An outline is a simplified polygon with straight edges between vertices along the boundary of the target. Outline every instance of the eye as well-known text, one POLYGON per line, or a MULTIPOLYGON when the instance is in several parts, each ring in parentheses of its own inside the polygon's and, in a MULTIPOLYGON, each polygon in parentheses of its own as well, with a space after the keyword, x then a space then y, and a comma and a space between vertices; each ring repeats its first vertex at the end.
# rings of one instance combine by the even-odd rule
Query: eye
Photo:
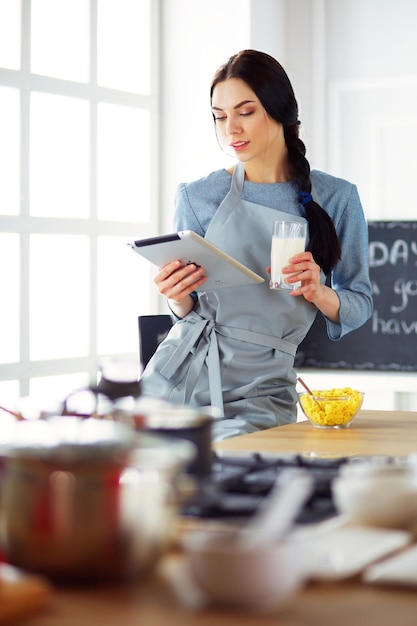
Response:
POLYGON ((226 116, 214 116, 215 121, 222 121, 226 119, 226 116))
POLYGON ((253 114, 255 112, 253 111, 248 111, 250 112, 246 112, 240 113, 240 116, 245 117, 247 117, 253 114))

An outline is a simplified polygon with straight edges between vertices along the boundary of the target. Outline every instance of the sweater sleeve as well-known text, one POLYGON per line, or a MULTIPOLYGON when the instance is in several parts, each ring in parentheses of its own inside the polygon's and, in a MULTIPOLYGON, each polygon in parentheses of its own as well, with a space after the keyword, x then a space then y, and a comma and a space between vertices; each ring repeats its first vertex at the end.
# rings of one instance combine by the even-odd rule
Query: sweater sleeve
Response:
POLYGON ((191 230, 204 237, 206 230, 197 216, 197 215, 191 204, 187 190, 187 184, 181 183, 178 187, 175 196, 175 203, 174 226, 174 230, 191 230))
POLYGON ((327 332, 330 339, 337 340, 341 338, 349 332, 361 326, 368 320, 372 313, 372 289, 369 274, 368 241, 368 232, 367 225, 357 189, 355 185, 351 185, 350 192, 346 205, 338 221, 335 225, 340 240, 342 253, 341 259, 332 272, 332 286, 340 299, 340 323, 337 324, 326 319, 327 332))
POLYGON ((207 231, 208 227, 224 197, 226 196, 230 186, 231 177, 226 170, 218 170, 205 177, 189 183, 180 183, 176 191, 175 200, 175 205, 174 226, 176 230, 191 230, 204 237, 207 231))

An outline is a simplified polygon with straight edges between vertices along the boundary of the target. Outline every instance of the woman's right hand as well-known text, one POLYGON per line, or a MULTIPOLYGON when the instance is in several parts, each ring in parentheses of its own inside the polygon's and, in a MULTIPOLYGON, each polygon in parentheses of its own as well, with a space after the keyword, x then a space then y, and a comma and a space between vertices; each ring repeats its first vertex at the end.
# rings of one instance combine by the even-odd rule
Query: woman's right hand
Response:
POLYGON ((159 290, 160 294, 167 298, 174 304, 181 305, 188 301, 188 296, 198 287, 205 283, 207 278, 204 273, 204 268, 192 263, 183 265, 179 260, 166 264, 154 278, 154 282, 159 290))

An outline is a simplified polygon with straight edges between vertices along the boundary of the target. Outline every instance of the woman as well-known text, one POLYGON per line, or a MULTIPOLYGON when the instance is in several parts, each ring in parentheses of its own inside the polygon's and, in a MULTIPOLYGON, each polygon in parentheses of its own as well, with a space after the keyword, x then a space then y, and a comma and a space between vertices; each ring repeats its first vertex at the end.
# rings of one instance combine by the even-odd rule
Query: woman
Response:
POLYGON ((372 313, 371 288, 368 271, 367 227, 356 187, 348 182, 317 171, 311 171, 299 133, 298 107, 291 84, 282 66, 268 54, 252 50, 245 50, 231 57, 215 74, 211 88, 211 104, 217 137, 222 148, 235 154, 238 163, 229 170, 218 170, 200 180, 179 186, 176 201, 175 229, 195 231, 265 278, 265 283, 207 292, 194 290, 205 283, 204 269, 192 264, 184 266, 178 261, 165 265, 154 280, 178 320, 151 360, 142 377, 143 394, 162 397, 173 402, 217 407, 220 417, 215 423, 214 438, 219 439, 296 421, 296 376, 293 366, 296 349, 309 330, 318 312, 325 317, 329 338, 337 340, 366 321, 372 313), (284 272, 298 275, 287 279, 288 283, 301 281, 301 287, 289 292, 269 290, 268 286, 272 225, 278 219, 307 220, 309 233, 307 251, 292 258, 284 272))

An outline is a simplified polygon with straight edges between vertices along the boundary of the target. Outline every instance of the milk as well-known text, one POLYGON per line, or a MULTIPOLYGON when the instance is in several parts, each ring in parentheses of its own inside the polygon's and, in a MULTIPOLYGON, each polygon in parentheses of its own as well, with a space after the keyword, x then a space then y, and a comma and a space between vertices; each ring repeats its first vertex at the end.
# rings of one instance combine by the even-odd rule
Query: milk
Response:
POLYGON ((271 246, 271 270, 270 289, 283 289, 290 290, 295 289, 301 286, 301 282, 289 284, 285 283, 285 279, 294 274, 287 274, 283 275, 281 271, 283 267, 289 265, 289 259, 295 255, 305 251, 305 236, 297 237, 289 237, 273 236, 271 246))

